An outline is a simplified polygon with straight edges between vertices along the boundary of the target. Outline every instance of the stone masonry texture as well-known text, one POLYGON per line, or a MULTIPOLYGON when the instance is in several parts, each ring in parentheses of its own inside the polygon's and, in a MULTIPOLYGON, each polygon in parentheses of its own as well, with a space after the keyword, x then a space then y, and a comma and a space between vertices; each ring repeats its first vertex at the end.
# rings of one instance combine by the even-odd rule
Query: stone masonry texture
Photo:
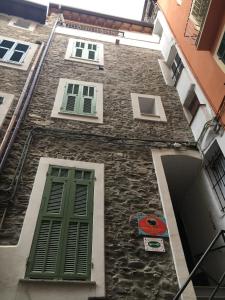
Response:
MULTIPOLYGON (((172 299, 177 289, 177 281, 169 243, 169 239, 165 239, 166 253, 161 254, 145 252, 142 238, 136 236, 129 224, 129 218, 131 214, 138 212, 162 214, 162 210, 154 167, 151 155, 151 148, 167 147, 163 140, 183 141, 192 142, 193 138, 184 115, 175 88, 166 86, 159 68, 158 61, 161 56, 160 52, 134 47, 104 43, 104 70, 100 70, 97 66, 64 60, 65 53, 70 36, 55 34, 46 59, 26 117, 17 137, 1 177, 1 187, 6 189, 12 179, 27 136, 31 129, 38 127, 70 130, 75 136, 65 134, 58 137, 53 134, 45 135, 35 135, 30 145, 20 181, 13 203, 9 205, 3 227, 0 232, 2 245, 13 245, 18 242, 40 157, 60 158, 99 163, 105 163, 105 239, 106 299, 116 300, 157 299, 167 300, 172 299), (72 120, 54 119, 50 117, 60 77, 70 79, 103 83, 104 95, 103 103, 104 115, 104 124, 98 124, 72 120), (167 119, 167 123, 139 120, 134 120, 133 116, 130 93, 136 93, 161 96, 167 119), (155 139, 163 141, 151 143, 138 142, 138 139, 147 140, 155 139), (118 142, 107 140, 99 136, 109 136, 118 138, 118 142), (129 146, 125 139, 132 139, 129 146)), ((0 83, 0 91, 4 85, 18 97, 27 74, 5 68, 3 78, 0 83)), ((1 193, 2 210, 6 206, 9 193, 1 193)), ((46 38, 45 29, 40 29, 40 37, 46 38)))

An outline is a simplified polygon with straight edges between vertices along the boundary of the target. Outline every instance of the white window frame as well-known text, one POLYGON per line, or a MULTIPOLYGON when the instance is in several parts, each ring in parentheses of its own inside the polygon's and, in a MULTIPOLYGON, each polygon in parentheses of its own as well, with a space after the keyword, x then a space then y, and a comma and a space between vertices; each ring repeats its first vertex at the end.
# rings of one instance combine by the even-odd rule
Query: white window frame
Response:
POLYGON ((2 126, 4 122, 8 112, 11 106, 13 101, 14 95, 6 93, 4 93, 0 91, 0 97, 4 97, 3 102, 4 103, 0 104, 0 127, 2 126))
POLYGON ((88 122, 97 123, 103 123, 103 84, 99 83, 80 81, 71 79, 61 78, 60 78, 53 107, 51 114, 52 119, 53 118, 58 118, 72 120, 88 122), (83 114, 67 113, 61 112, 61 107, 64 100, 64 94, 65 86, 69 83, 81 85, 92 86, 95 88, 96 94, 96 111, 95 115, 88 115, 83 114))
POLYGON ((36 27, 36 23, 32 21, 17 17, 13 17, 8 24, 10 26, 18 28, 23 30, 30 31, 34 31, 34 30, 36 27), (20 20, 28 21, 30 24, 28 28, 26 28, 16 25, 16 23, 19 19, 20 20))
POLYGON ((66 49, 65 59, 68 60, 84 63, 90 64, 103 66, 104 64, 104 53, 103 44, 95 42, 96 41, 86 40, 76 39, 70 38, 68 44, 67 51, 66 49), (89 59, 88 60, 87 47, 87 43, 94 44, 97 46, 97 57, 95 60, 89 59), (76 42, 85 43, 85 48, 83 53, 84 53, 83 57, 76 57, 74 53, 75 52, 75 48, 76 42))
POLYGON ((160 96, 150 95, 143 94, 131 93, 131 98, 133 111, 133 115, 134 119, 138 119, 152 121, 156 121, 167 122, 167 120, 160 96), (141 113, 140 108, 139 101, 139 97, 141 98, 150 99, 154 99, 155 103, 155 109, 156 113, 154 114, 145 114, 141 113))
POLYGON ((0 36, 0 41, 3 40, 14 42, 15 44, 12 49, 11 49, 5 54, 4 58, 0 59, 0 65, 5 66, 12 68, 24 70, 27 70, 37 49, 39 45, 31 43, 19 40, 6 37, 2 36, 0 36), (29 46, 28 50, 27 50, 21 58, 19 62, 8 61, 9 56, 11 56, 13 52, 11 51, 15 48, 17 43, 20 43, 29 46))

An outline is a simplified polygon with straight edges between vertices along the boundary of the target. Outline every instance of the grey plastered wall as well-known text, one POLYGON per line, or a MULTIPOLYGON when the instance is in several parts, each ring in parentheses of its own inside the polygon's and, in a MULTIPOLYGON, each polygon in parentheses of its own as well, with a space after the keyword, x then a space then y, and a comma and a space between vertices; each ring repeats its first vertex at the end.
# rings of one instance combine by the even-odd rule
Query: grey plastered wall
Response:
POLYGON ((192 136, 182 110, 175 88, 165 86, 157 60, 161 57, 159 52, 146 49, 104 43, 104 70, 99 70, 97 66, 88 65, 64 60, 67 44, 70 37, 57 34, 54 38, 46 60, 25 121, 20 131, 4 171, 2 178, 6 183, 11 179, 22 148, 29 130, 37 126, 66 129, 80 134, 77 139, 64 135, 59 138, 51 136, 35 136, 30 146, 18 190, 15 198, 15 202, 8 210, 1 235, 1 244, 17 244, 40 157, 66 158, 76 160, 104 163, 105 167, 105 239, 106 267, 106 293, 107 299, 123 299, 132 300, 144 298, 149 299, 171 299, 176 289, 176 279, 169 242, 165 242, 167 250, 165 254, 157 254, 145 252, 142 239, 135 236, 132 229, 129 225, 129 217, 133 213, 142 211, 148 213, 162 212, 155 173, 152 161, 150 147, 166 147, 168 143, 142 143, 138 146, 138 142, 133 140, 129 146, 124 141, 113 142, 93 135, 104 135, 125 139, 151 139, 180 141, 181 140, 192 141, 192 136), (104 95, 104 124, 98 124, 50 118, 58 83, 60 78, 66 78, 103 83, 104 95), (167 119, 167 123, 138 120, 134 120, 131 103, 130 93, 137 93, 161 96, 167 119), (81 134, 89 134, 88 137, 81 134))

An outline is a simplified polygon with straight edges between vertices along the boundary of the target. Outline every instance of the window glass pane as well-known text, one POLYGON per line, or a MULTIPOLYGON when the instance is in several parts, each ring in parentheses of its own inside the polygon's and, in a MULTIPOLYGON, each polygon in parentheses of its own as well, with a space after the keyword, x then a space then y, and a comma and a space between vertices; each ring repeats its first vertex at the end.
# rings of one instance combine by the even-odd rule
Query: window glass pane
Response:
POLYGON ((94 87, 89 87, 89 96, 93 97, 94 95, 94 87))
POLYGON ((66 109, 66 110, 70 111, 74 111, 75 107, 75 103, 76 97, 74 96, 68 96, 67 100, 66 109))
POLYGON ((224 33, 220 46, 217 53, 218 57, 223 61, 224 64, 225 62, 225 33, 224 33))
POLYGON ((81 43, 81 48, 84 48, 85 47, 85 43, 81 43))
POLYGON ((7 53, 8 49, 0 48, 0 58, 3 58, 6 53, 7 53))
POLYGON ((0 96, 0 104, 3 104, 4 97, 0 96))
POLYGON ((90 179, 91 177, 91 172, 89 171, 84 171, 84 179, 90 179))
POLYGON ((10 47, 11 49, 14 44, 14 42, 6 40, 3 40, 0 45, 0 46, 5 47, 10 49, 10 47))
POLYGON ((10 60, 12 61, 19 62, 22 57, 24 53, 22 52, 15 51, 11 57, 10 60))
POLYGON ((78 94, 79 90, 79 85, 75 84, 74 87, 74 94, 78 94))
POLYGON ((61 169, 60 172, 60 176, 63 177, 67 177, 68 175, 68 169, 61 169))
POLYGON ((59 174, 59 168, 52 168, 51 175, 52 176, 58 176, 59 174))
POLYGON ((72 94, 73 92, 73 84, 68 84, 67 93, 68 94, 72 94))
POLYGON ((80 47, 80 42, 76 42, 76 47, 80 47))
POLYGON ((95 58, 95 52, 93 51, 89 51, 88 58, 89 59, 90 59, 94 60, 95 58))
POLYGON ((88 44, 88 49, 92 49, 92 44, 88 44))
POLYGON ((93 45, 93 50, 97 51, 95 50, 97 50, 97 45, 93 45))
POLYGON ((16 48, 14 49, 16 50, 26 52, 29 47, 28 45, 21 44, 17 44, 16 48))
POLYGON ((76 53, 75 56, 78 57, 82 57, 82 54, 83 50, 81 49, 76 49, 76 53))
POLYGON ((75 178, 77 179, 81 179, 82 177, 83 172, 80 170, 76 170, 75 173, 75 178))
POLYGON ((86 113, 91 113, 92 101, 92 99, 90 98, 85 98, 84 101, 83 112, 86 113))
POLYGON ((84 86, 83 89, 83 94, 84 96, 88 96, 88 86, 84 86))

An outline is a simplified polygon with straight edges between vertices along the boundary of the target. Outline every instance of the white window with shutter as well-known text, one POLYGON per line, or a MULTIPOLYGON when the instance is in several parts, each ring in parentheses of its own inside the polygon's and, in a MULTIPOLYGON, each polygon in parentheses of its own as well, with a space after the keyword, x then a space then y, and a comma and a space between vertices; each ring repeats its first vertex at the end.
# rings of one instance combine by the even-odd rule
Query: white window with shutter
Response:
POLYGON ((75 39, 70 39, 68 45, 65 57, 65 59, 79 62, 100 65, 104 65, 103 44, 94 42, 94 41, 75 39))
POLYGON ((69 79, 60 78, 58 87, 54 104, 52 112, 51 117, 58 118, 80 121, 92 122, 97 123, 103 123, 103 84, 99 83, 87 82, 69 79))
POLYGON ((23 41, 16 40, 6 37, 0 36, 0 65, 9 67, 23 70, 27 70, 38 47, 38 45, 23 41))

